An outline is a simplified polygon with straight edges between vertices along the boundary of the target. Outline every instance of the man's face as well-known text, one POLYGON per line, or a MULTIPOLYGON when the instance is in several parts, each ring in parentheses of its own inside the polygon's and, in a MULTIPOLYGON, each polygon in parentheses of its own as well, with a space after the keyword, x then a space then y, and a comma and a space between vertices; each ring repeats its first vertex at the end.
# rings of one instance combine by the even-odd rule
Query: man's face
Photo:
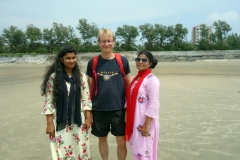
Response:
POLYGON ((101 49, 102 53, 108 53, 112 52, 115 42, 113 39, 113 36, 112 35, 108 35, 104 33, 100 38, 100 41, 98 43, 101 49))

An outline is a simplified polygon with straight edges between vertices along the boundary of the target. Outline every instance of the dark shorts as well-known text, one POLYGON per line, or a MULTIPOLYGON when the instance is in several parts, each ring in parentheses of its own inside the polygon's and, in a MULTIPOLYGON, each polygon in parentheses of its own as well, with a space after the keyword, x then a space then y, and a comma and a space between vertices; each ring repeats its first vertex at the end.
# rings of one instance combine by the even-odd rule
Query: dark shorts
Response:
POLYGON ((123 110, 109 111, 96 111, 92 110, 93 120, 92 130, 91 133, 96 136, 99 137, 106 137, 111 130, 111 134, 115 136, 124 136, 125 134, 125 109, 121 109, 123 110))

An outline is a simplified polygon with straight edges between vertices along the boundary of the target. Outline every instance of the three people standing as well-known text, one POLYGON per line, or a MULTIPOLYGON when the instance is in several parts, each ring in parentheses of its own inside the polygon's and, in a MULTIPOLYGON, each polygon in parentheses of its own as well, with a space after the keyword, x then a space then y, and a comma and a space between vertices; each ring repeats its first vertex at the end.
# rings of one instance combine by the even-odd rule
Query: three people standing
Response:
POLYGON ((45 95, 44 114, 47 118, 47 124, 46 133, 49 135, 53 159, 62 158, 80 158, 86 160, 90 159, 88 128, 92 126, 92 134, 99 138, 99 150, 103 160, 107 160, 109 155, 108 136, 109 132, 116 137, 117 147, 117 154, 118 160, 125 160, 127 155, 126 140, 128 148, 132 150, 134 160, 157 160, 157 151, 159 131, 159 90, 160 84, 157 78, 150 71, 157 65, 157 61, 149 51, 140 51, 136 60, 136 66, 139 71, 137 76, 133 79, 131 83, 129 62, 126 57, 122 56, 113 52, 113 48, 115 43, 115 37, 112 31, 107 29, 101 29, 98 34, 98 44, 101 49, 101 54, 88 62, 86 75, 80 72, 76 59, 76 50, 70 46, 65 46, 59 53, 54 63, 50 66, 45 74, 42 86, 42 95, 45 95))

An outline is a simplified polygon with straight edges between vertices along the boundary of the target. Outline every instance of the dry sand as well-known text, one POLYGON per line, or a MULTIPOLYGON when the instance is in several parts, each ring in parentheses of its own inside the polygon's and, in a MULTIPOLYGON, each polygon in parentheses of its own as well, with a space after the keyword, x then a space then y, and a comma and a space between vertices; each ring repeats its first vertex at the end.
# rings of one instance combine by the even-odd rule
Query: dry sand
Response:
MULTIPOLYGON (((240 61, 211 61, 207 62, 160 62, 153 72, 158 76, 161 83, 161 94, 160 99, 161 103, 160 116, 160 122, 161 126, 158 153, 159 160, 240 160, 240 61)), ((45 133, 46 122, 45 117, 41 115, 43 103, 43 97, 40 96, 40 87, 43 75, 46 65, 32 64, 0 64, 0 123, 0 159, 9 160, 26 160, 30 159, 43 160, 51 160, 51 154, 47 136, 45 133)), ((92 160, 101 160, 98 150, 97 143, 97 138, 91 135, 90 139, 92 160)), ((109 134, 110 160, 116 160, 116 147, 115 138, 109 134)), ((131 63, 132 77, 137 73, 133 62, 131 63)), ((86 63, 82 63, 82 69, 85 73, 86 63)), ((129 151, 127 160, 131 160, 131 154, 129 151)))

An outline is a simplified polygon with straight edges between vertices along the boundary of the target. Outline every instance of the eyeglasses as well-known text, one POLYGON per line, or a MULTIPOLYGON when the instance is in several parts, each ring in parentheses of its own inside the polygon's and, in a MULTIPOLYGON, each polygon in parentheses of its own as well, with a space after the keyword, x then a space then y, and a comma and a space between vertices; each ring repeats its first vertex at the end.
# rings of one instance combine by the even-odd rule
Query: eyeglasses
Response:
POLYGON ((143 61, 141 62, 145 63, 149 60, 146 58, 135 58, 135 61, 138 62, 143 61))
POLYGON ((111 44, 115 41, 111 40, 106 40, 108 41, 105 40, 103 41, 98 41, 102 44, 111 44))

